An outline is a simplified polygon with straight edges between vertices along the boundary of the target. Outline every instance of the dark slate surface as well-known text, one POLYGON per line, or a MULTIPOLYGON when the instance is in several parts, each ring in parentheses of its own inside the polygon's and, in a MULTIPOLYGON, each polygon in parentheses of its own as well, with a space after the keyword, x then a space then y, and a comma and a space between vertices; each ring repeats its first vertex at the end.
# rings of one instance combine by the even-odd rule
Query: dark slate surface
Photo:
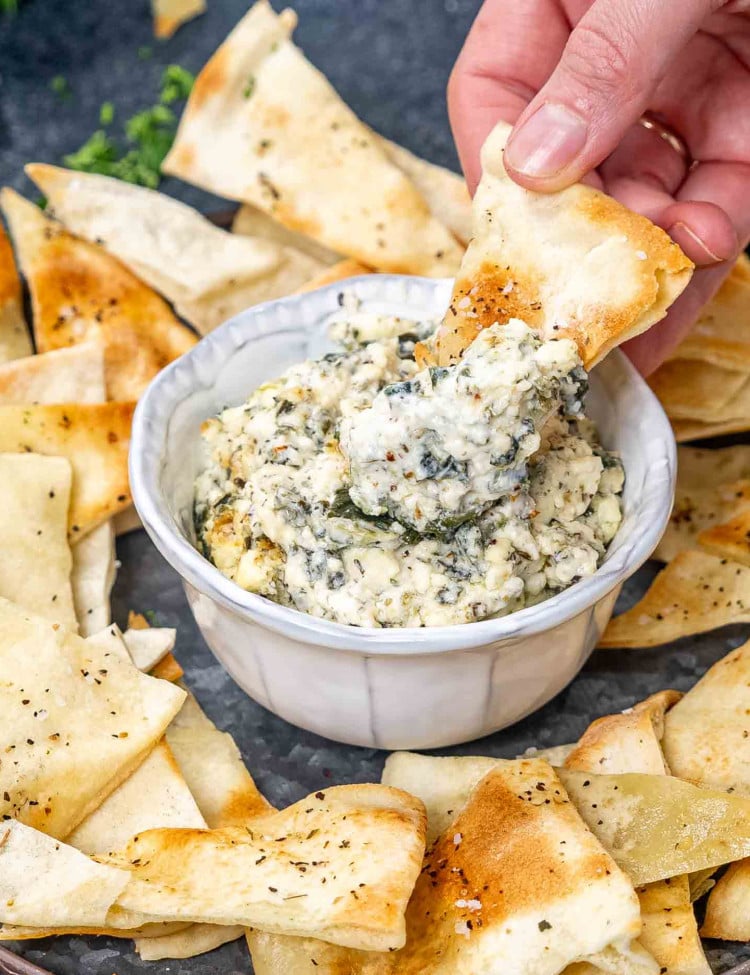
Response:
MULTIPOLYGON (((21 169, 28 160, 59 162, 61 155, 78 147, 97 126, 101 101, 112 100, 120 120, 153 103, 163 65, 174 61, 196 71, 247 8, 243 0, 209 0, 209 14, 183 28, 169 43, 152 40, 147 0, 23 0, 19 15, 11 21, 0 20, 0 179, 31 193, 21 169), (62 101, 49 88, 52 77, 64 74, 73 94, 62 101), (145 44, 154 49, 151 59, 139 60, 137 52, 145 44)), ((448 73, 479 2, 463 0, 298 0, 299 42, 364 119, 385 134, 437 162, 455 166, 455 154, 447 123, 444 94, 448 73)), ((118 541, 118 554, 122 564, 114 593, 114 615, 123 624, 130 608, 155 611, 159 623, 179 628, 178 652, 189 682, 211 717, 235 737, 262 791, 279 806, 332 783, 378 780, 384 754, 334 744, 290 726, 244 696, 214 660, 192 620, 178 579, 141 531, 118 541)), ((708 666, 747 636, 747 627, 734 628, 650 651, 599 652, 567 690, 541 711, 512 728, 484 740, 454 749, 455 753, 513 757, 531 745, 542 746, 574 740, 593 717, 624 708, 654 691, 669 686, 686 690, 708 666)), ((191 961, 142 963, 126 943, 111 939, 71 938, 24 943, 17 950, 59 975, 132 975, 146 970, 181 975, 250 973, 249 958, 241 941, 191 961)), ((162 188, 206 210, 221 203, 186 185, 167 180, 162 188)), ((713 944, 709 950, 716 971, 724 970, 745 954, 741 946, 713 944)), ((620 599, 624 608, 644 590, 655 569, 644 568, 620 599)))

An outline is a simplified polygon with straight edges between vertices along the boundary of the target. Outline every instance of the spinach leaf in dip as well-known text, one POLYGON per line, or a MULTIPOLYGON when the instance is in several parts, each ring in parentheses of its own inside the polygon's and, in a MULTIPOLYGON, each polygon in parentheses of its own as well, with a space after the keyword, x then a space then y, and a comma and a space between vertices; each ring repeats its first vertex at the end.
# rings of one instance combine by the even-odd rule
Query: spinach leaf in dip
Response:
POLYGON ((283 376, 258 388, 243 405, 227 409, 203 426, 208 462, 196 482, 195 511, 197 536, 204 554, 227 576, 246 589, 318 617, 361 626, 425 626, 469 622, 509 612, 547 597, 595 571, 620 523, 623 470, 616 456, 599 445, 594 426, 581 413, 587 379, 573 342, 562 339, 543 342, 520 320, 484 330, 456 366, 419 370, 413 358, 414 344, 425 339, 435 325, 346 309, 330 331, 343 345, 342 351, 293 366, 283 376))

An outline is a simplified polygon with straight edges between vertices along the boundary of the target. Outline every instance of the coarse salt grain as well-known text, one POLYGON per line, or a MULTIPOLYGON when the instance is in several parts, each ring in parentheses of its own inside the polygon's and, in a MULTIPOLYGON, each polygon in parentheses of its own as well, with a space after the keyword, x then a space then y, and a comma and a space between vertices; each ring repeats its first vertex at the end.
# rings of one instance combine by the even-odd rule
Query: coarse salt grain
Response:
POLYGON ((457 847, 461 844, 462 840, 462 835, 460 832, 456 832, 458 833, 454 834, 453 841, 455 846, 457 847))
POLYGON ((505 295, 511 294, 514 288, 514 283, 511 279, 502 289, 502 294, 505 295))
POLYGON ((646 260, 648 255, 645 251, 639 250, 640 251, 636 251, 636 257, 640 259, 641 260, 646 260))
POLYGON ((470 936, 470 929, 466 921, 462 921, 460 922, 456 922, 454 929, 456 934, 465 936, 468 939, 470 936))
POLYGON ((477 899, 460 899, 455 902, 455 907, 472 911, 480 911, 482 906, 480 901, 477 899))

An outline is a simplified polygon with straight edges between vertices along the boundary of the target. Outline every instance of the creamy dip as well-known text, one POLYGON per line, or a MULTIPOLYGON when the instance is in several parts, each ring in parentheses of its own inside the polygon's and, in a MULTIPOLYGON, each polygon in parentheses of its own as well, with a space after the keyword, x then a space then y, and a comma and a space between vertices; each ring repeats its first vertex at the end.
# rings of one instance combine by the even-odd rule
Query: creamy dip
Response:
POLYGON ((565 338, 543 342, 520 320, 484 330, 456 366, 419 370, 414 360, 414 343, 427 337, 436 325, 346 310, 330 330, 342 350, 292 367, 281 377, 258 388, 243 406, 229 408, 203 426, 209 461, 196 482, 196 531, 203 553, 241 587, 319 617, 362 626, 417 626, 454 624, 504 614, 547 597, 595 571, 620 523, 623 470, 616 456, 599 445, 594 426, 581 413, 587 379, 574 344, 565 338))

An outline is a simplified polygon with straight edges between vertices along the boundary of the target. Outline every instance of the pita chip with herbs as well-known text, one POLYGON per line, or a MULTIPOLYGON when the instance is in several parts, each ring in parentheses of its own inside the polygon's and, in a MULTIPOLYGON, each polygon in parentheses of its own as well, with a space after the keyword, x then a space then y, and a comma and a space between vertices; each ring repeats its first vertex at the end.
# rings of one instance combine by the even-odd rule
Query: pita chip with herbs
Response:
POLYGON ((683 637, 712 630, 733 623, 750 622, 750 568, 706 552, 689 550, 680 552, 657 576, 644 597, 630 609, 611 620, 599 643, 600 648, 628 647, 637 648, 658 646, 683 637))
POLYGON ((67 458, 43 456, 35 453, 1 453, 0 458, 0 535, 3 541, 2 557, 0 561, 0 596, 48 619, 75 628, 77 624, 71 580, 73 561, 68 540, 68 509, 71 491, 72 471, 67 458))
POLYGON ((118 652, 114 646, 103 648, 56 623, 31 614, 5 600, 0 600, 0 750, 4 756, 0 772, 0 818, 17 819, 57 838, 66 837, 124 781, 152 749, 183 702, 185 692, 171 684, 144 675, 132 664, 124 648, 118 652))
POLYGON ((0 363, 5 363, 22 357, 31 356, 34 350, 24 316, 23 309, 21 284, 17 272, 11 246, 4 229, 0 225, 0 363))
POLYGON ((43 164, 30 164, 25 171, 48 198, 48 209, 69 231, 101 247, 122 262, 142 280, 165 296, 203 335, 248 306, 290 294, 322 270, 318 261, 293 248, 258 237, 239 236, 217 227, 196 210, 164 194, 107 176, 77 172, 43 164))
POLYGON ((498 122, 482 148, 482 178, 474 198, 474 235, 461 263, 449 309, 436 335, 439 365, 455 362, 483 328, 518 317, 547 338, 566 337, 575 341, 585 367, 590 368, 616 346, 648 329, 663 317, 690 280, 693 265, 663 230, 599 191, 580 183, 554 194, 535 193, 517 185, 504 170, 503 151, 511 126, 498 122))
POLYGON ((174 144, 163 165, 163 171, 231 199, 251 203, 291 229, 311 237, 336 252, 383 271, 438 276, 451 276, 458 267, 462 249, 448 228, 436 219, 414 183, 392 162, 375 137, 340 98, 331 85, 289 39, 297 19, 291 10, 277 16, 265 0, 258 0, 200 72, 185 108, 174 144))
POLYGON ((25 357, 0 365, 0 405, 69 403, 100 403, 106 400, 104 377, 104 350, 100 343, 88 342, 50 352, 25 357))
POLYGON ((191 331, 178 320, 167 303, 148 286, 102 248, 70 234, 58 223, 48 217, 34 204, 7 188, 2 191, 0 201, 11 231, 21 267, 31 294, 34 334, 38 351, 45 352, 88 341, 101 341, 105 349, 105 375, 108 398, 115 400, 136 400, 152 378, 167 364, 194 346, 197 340, 191 331))

